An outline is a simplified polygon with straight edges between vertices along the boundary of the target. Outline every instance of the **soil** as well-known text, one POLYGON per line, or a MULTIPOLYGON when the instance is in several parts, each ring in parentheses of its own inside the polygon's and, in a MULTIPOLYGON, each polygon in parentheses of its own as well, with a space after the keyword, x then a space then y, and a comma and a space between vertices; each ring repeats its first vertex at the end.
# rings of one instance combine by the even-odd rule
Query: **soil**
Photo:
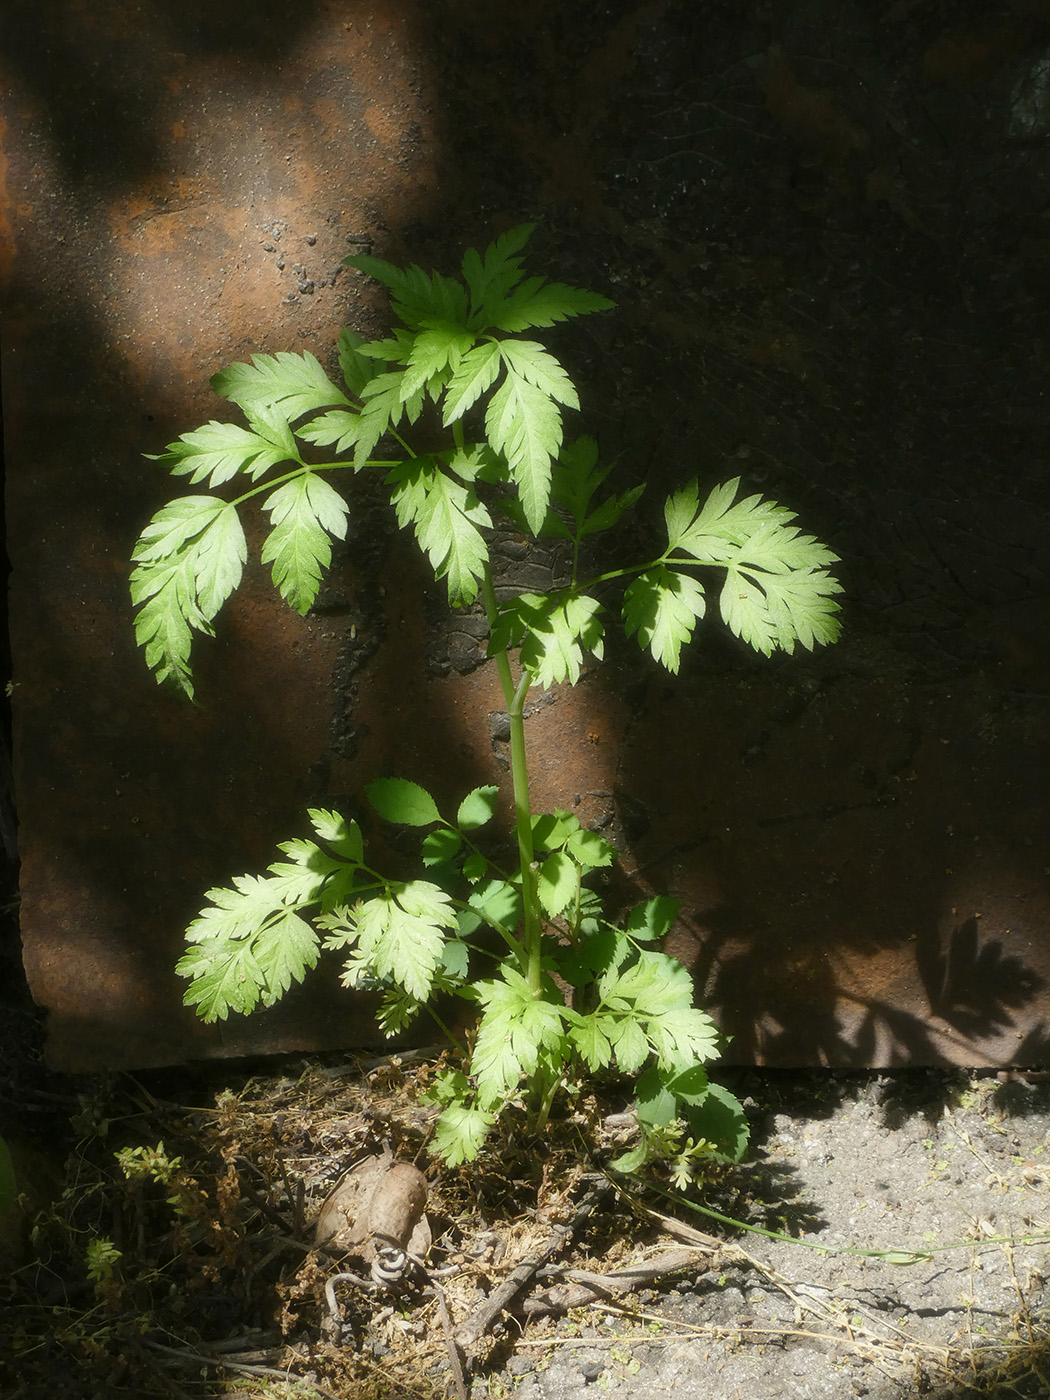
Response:
POLYGON ((1050 1235, 1050 1086, 1043 1077, 922 1070, 892 1075, 726 1071, 752 1122, 752 1149, 741 1167, 708 1166, 682 1195, 659 1169, 628 1183, 601 1170, 632 1136, 614 1085, 597 1098, 582 1094, 537 1143, 513 1123, 469 1169, 437 1170, 424 1152, 435 1112, 419 1098, 433 1074, 434 1055, 408 1053, 362 1062, 325 1058, 69 1082, 34 1066, 32 1017, 23 1006, 7 1022, 21 1040, 21 1070, 10 1085, 25 1128, 11 1135, 23 1191, 24 1227, 4 1240, 9 1266, 0 1285, 0 1390, 11 1400, 166 1396, 359 1400, 456 1396, 558 1400, 608 1393, 644 1400, 669 1393, 712 1400, 1041 1398, 1048 1387, 1046 1248, 1050 1235), (399 1160, 427 1167, 432 1245, 426 1279, 412 1268, 383 1292, 368 1286, 367 1266, 332 1245, 311 1249, 314 1220, 332 1189, 354 1162, 390 1147, 399 1160), (448 1336, 473 1320, 516 1269, 522 1285, 452 1364, 448 1336), (613 1276, 685 1248, 676 1268, 617 1295, 613 1276), (590 1303, 552 1312, 540 1306, 563 1286, 605 1275, 590 1303), (115 1252, 88 1275, 91 1250, 115 1252))

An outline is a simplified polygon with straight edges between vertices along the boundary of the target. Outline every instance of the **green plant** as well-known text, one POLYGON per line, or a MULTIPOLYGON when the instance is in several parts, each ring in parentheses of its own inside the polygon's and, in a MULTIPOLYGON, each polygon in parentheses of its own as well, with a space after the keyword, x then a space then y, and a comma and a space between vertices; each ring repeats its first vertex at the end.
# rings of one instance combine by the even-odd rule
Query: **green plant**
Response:
POLYGON ((563 1082, 612 1067, 635 1080, 643 1143, 622 1165, 637 1168, 677 1118, 688 1120, 689 1146, 737 1158, 747 1138, 739 1103, 704 1071, 721 1046, 713 1020, 696 1006, 687 969, 657 947, 676 919, 677 903, 663 896, 645 900, 618 922, 608 918, 587 879, 616 859, 613 846, 566 811, 531 812, 523 712, 529 689, 578 682, 586 666, 601 661, 606 618, 618 588, 624 630, 672 674, 708 605, 703 576, 720 575, 719 609, 728 629, 762 654, 832 641, 838 632, 834 554, 795 526, 793 512, 725 482, 701 500, 695 480, 674 492, 664 506, 666 544, 642 563, 594 571, 590 540, 613 529, 640 498, 642 485, 611 493, 592 438, 564 439, 563 410, 578 408, 577 390, 557 358, 525 333, 612 306, 600 295, 525 274, 519 255, 532 229, 523 225, 462 260, 462 280, 361 256, 346 261, 388 286, 399 324, 388 338, 367 343, 348 329, 339 338, 340 387, 311 354, 257 355, 214 376, 213 388, 240 408, 247 423, 211 422, 172 443, 158 461, 212 493, 179 497, 158 511, 137 541, 131 586, 139 641, 156 676, 192 696, 190 653, 193 632, 211 633, 214 618, 240 581, 247 554, 240 508, 259 501, 271 524, 260 555, 287 603, 306 614, 347 524, 348 502, 329 482, 330 473, 383 472, 399 526, 412 529, 453 607, 481 607, 509 718, 514 837, 511 857, 486 832, 497 810, 497 787, 476 787, 451 813, 405 776, 376 777, 364 790, 381 819, 420 833, 421 876, 394 880, 368 863, 361 827, 332 810, 311 810, 312 838, 286 841, 267 872, 209 892, 177 971, 191 982, 185 998, 208 1021, 274 1003, 318 961, 322 947, 345 957, 344 984, 382 992, 380 1024, 393 1034, 442 993, 472 1000, 480 1012, 469 1056, 439 1079, 436 1149, 449 1164, 475 1157, 502 1108, 522 1102, 535 1129, 543 1126, 563 1082), (494 511, 528 534, 562 542, 568 578, 563 587, 498 600, 488 553, 494 511), (482 937, 494 934, 503 949, 494 974, 479 981, 469 966, 482 937), (444 445, 427 451, 411 440, 425 428, 444 445), (246 487, 229 502, 214 490, 235 480, 246 487))

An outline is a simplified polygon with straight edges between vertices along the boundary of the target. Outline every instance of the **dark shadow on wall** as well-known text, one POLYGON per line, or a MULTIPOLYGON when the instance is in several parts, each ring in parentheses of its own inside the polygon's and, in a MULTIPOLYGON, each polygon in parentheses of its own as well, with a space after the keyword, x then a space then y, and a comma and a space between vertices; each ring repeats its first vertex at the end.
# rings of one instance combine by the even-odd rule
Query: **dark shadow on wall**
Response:
POLYGON ((211 3, 207 0, 148 0, 141 5, 112 0, 86 6, 61 0, 44 5, 8 0, 0 25, 5 71, 46 107, 50 142, 64 183, 87 194, 122 192, 163 173, 156 118, 179 79, 179 68, 188 56, 212 56, 228 64, 249 63, 269 67, 278 83, 281 61, 323 8, 318 0, 303 0, 292 7, 267 0, 246 7, 211 3))

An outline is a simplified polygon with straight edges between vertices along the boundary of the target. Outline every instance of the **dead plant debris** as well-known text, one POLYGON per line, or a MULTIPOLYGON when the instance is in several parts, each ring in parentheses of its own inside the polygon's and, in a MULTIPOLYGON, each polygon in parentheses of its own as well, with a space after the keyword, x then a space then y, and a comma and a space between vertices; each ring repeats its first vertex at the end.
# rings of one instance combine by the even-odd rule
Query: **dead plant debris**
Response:
POLYGON ((304 1060, 285 1073, 260 1073, 189 1091, 172 1073, 94 1084, 71 1107, 60 1191, 31 1219, 20 1257, 0 1285, 0 1390, 12 1400, 104 1396, 442 1397, 564 1396, 589 1379, 630 1390, 640 1370, 689 1393, 683 1378, 709 1375, 709 1396, 730 1395, 747 1367, 831 1367, 878 1395, 878 1385, 945 1396, 1048 1393, 1043 1264, 1050 1206, 1045 1165, 1050 1088, 924 1073, 915 1102, 907 1096, 912 1077, 743 1075, 757 1146, 752 1162, 739 1168, 711 1167, 691 1199, 771 1234, 737 1233, 698 1214, 608 1176, 603 1162, 623 1145, 623 1104, 612 1095, 580 1095, 538 1143, 516 1127, 471 1167, 442 1171, 426 1154, 435 1114, 422 1098, 441 1056, 403 1053, 368 1062, 304 1060), (900 1268, 849 1252, 853 1246, 930 1250, 933 1264, 900 1268), (776 1235, 802 1234, 821 1250, 794 1248, 776 1235))

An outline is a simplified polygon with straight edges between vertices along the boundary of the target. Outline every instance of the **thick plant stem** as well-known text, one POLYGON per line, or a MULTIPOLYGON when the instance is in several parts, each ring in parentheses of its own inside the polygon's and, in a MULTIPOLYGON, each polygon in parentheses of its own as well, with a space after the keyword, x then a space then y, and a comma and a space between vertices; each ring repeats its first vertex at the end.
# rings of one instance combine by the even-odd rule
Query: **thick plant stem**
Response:
MULTIPOLYGON (((532 835, 532 816, 529 795, 527 759, 523 717, 524 703, 532 678, 526 670, 515 685, 508 652, 503 648, 494 657, 506 704, 510 731, 511 769, 524 913, 523 944, 528 962, 523 971, 534 995, 539 996, 542 989, 541 964, 541 939, 542 929, 537 883, 537 871, 532 835)), ((498 609, 490 570, 486 564, 480 583, 482 599, 490 629, 496 620, 498 609)))

